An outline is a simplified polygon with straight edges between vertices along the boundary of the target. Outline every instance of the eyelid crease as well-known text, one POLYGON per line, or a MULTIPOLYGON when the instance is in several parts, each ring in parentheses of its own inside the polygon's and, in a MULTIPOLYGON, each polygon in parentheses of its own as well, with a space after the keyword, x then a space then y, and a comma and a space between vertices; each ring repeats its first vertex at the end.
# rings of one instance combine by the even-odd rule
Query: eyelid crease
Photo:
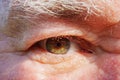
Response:
MULTIPOLYGON (((39 41, 42 40, 52 37, 63 36, 82 36, 80 37, 84 36, 82 31, 78 30, 69 30, 65 31, 67 30, 64 30, 60 31, 56 31, 48 33, 44 33, 40 34, 38 32, 37 36, 35 32, 34 34, 34 32, 27 36, 23 36, 23 40, 22 38, 21 41, 18 42, 18 46, 15 48, 19 48, 16 50, 22 50, 23 51, 29 49, 34 43, 39 41), (53 35, 53 33, 54 33, 54 34, 53 35)), ((48 32, 49 32, 49 31, 48 30, 48 32)))
POLYGON ((84 52, 85 49, 85 52, 91 53, 95 52, 93 50, 95 47, 95 45, 89 41, 82 38, 78 36, 73 36, 72 39, 73 37, 72 41, 78 44, 79 44, 79 48, 82 49, 80 50, 84 52), (82 45, 82 46, 81 47, 81 45, 82 45))

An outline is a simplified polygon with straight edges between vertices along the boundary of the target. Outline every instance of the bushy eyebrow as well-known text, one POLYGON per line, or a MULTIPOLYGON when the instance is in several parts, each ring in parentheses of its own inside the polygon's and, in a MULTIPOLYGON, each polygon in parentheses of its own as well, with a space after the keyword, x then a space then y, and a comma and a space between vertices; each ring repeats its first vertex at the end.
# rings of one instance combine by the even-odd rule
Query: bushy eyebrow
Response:
MULTIPOLYGON (((69 17, 77 15, 86 17, 89 15, 95 14, 93 15, 100 15, 98 14, 102 13, 102 11, 99 6, 98 6, 94 0, 86 0, 82 1, 74 0, 24 0, 26 1, 22 0, 13 0, 12 5, 12 10, 16 11, 21 10, 27 13, 37 15, 41 14, 45 14, 53 16, 62 17, 60 16, 65 17, 69 17)), ((30 17, 29 15, 28 17, 30 17)))

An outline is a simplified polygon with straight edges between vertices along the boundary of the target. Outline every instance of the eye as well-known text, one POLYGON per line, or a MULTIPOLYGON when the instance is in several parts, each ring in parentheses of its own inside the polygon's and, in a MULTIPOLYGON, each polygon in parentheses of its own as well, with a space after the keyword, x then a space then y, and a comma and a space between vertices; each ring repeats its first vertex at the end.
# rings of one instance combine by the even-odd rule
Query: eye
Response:
POLYGON ((68 49, 69 51, 70 45, 70 40, 64 37, 52 37, 54 38, 50 38, 46 40, 45 46, 47 51, 52 53, 55 54, 63 54, 67 53, 68 49))
POLYGON ((41 50, 41 49, 53 54, 65 54, 71 49, 73 49, 71 47, 77 48, 75 49, 81 52, 88 53, 93 53, 93 45, 89 42, 77 36, 56 36, 58 37, 53 37, 43 40, 37 42, 31 47, 35 49, 36 49, 36 48, 41 50))
POLYGON ((33 45, 32 46, 29 50, 28 56, 33 60, 35 60, 45 64, 57 64, 63 62, 63 63, 68 60, 72 60, 81 55, 82 56, 83 54, 83 56, 87 54, 92 55, 90 54, 94 52, 94 50, 93 45, 89 42, 85 40, 78 36, 59 36, 55 37, 51 37, 43 40, 41 40, 37 42, 33 45))

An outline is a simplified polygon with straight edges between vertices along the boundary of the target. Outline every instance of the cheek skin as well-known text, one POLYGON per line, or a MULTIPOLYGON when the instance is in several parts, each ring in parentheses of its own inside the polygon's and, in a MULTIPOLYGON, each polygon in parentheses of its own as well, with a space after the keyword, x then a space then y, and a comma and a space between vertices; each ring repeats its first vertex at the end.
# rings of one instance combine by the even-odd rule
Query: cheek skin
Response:
POLYGON ((10 54, 6 57, 8 59, 4 60, 5 58, 2 60, 1 58, 0 61, 0 80, 66 80, 64 79, 73 80, 119 80, 120 70, 120 62, 119 58, 120 56, 115 54, 107 54, 99 55, 99 57, 93 57, 89 59, 85 58, 83 62, 82 63, 79 59, 79 57, 83 57, 85 56, 76 55, 79 56, 74 59, 60 64, 53 64, 55 65, 49 64, 42 64, 33 60, 32 60, 25 56, 21 57, 23 56, 12 55, 10 54), (60 67, 61 66, 63 67, 60 67))
POLYGON ((98 57, 100 58, 97 60, 97 65, 101 68, 104 73, 104 74, 101 75, 106 75, 102 77, 101 80, 120 80, 120 55, 115 53, 111 54, 111 53, 107 54, 104 54, 98 57))
POLYGON ((15 69, 16 72, 20 72, 18 74, 20 75, 15 75, 18 79, 23 80, 27 79, 28 80, 28 79, 31 80, 32 77, 33 79, 34 80, 43 80, 41 79, 48 80, 55 80, 55 79, 57 80, 62 79, 64 80, 66 77, 66 75, 69 75, 69 79, 71 77, 73 77, 73 80, 75 75, 77 75, 78 76, 76 80, 77 80, 79 76, 78 73, 81 74, 82 77, 82 72, 88 68, 83 65, 88 65, 90 64, 86 58, 84 57, 84 60, 83 58, 81 59, 78 57, 83 57, 83 56, 78 55, 74 56, 72 56, 74 57, 70 60, 65 61, 57 64, 43 64, 41 63, 30 59, 26 60, 22 63, 15 69), (71 74, 74 73, 74 76, 71 74), (83 68, 83 71, 80 71, 82 70, 83 68), (79 69, 80 67, 80 70, 78 70, 79 69), (21 77, 22 75, 22 79, 21 77), (61 79, 60 77, 61 75, 61 79))

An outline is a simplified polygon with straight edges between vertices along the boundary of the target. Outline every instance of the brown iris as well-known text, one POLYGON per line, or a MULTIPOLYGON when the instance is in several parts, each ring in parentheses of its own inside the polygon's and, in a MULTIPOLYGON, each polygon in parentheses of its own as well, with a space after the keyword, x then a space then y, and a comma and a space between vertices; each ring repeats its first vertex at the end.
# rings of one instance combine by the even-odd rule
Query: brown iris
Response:
POLYGON ((54 54, 63 54, 67 53, 68 49, 69 51, 70 46, 70 42, 67 38, 61 37, 55 37, 47 39, 46 44, 46 49, 50 52, 54 54))

